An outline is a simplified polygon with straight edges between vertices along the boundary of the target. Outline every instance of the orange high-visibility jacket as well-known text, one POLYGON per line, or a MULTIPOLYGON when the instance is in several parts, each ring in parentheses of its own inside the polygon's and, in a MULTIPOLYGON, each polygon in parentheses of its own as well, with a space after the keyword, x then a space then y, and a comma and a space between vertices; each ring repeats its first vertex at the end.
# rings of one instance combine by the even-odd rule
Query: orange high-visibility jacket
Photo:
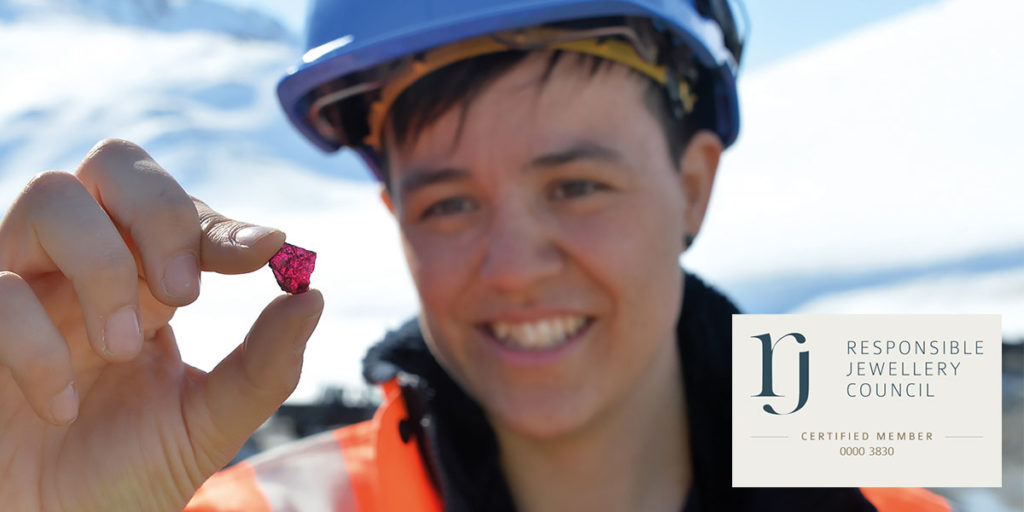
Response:
MULTIPOLYGON (((446 481, 447 474, 433 474, 428 468, 446 469, 438 462, 450 453, 431 453, 431 449, 444 450, 442 442, 429 449, 420 449, 426 431, 409 432, 409 425, 419 425, 427 406, 417 385, 426 384, 435 392, 442 392, 439 384, 449 378, 433 360, 414 319, 370 349, 364 362, 364 375, 369 382, 382 384, 385 399, 372 420, 320 435, 256 457, 214 476, 198 491, 186 510, 193 512, 338 511, 381 512, 441 511, 444 497, 437 490, 433 480, 446 481), (408 379, 400 385, 397 376, 406 369, 408 379)), ((750 492, 764 489, 736 489, 735 497, 730 495, 728 466, 714 467, 707 463, 728 459, 730 418, 728 406, 731 367, 731 317, 738 311, 729 300, 691 274, 687 273, 677 333, 686 386, 693 431, 709 436, 696 444, 706 452, 694 451, 695 468, 703 458, 702 474, 714 480, 713 495, 696 496, 708 506, 727 511, 733 497, 746 510, 756 510, 759 504, 781 511, 791 498, 784 493, 753 497, 750 492)), ((922 489, 873 488, 860 490, 864 497, 881 512, 937 512, 951 510, 943 499, 922 489)), ((834 489, 838 493, 856 500, 849 509, 866 505, 852 489, 834 489)), ((438 403, 459 404, 459 396, 435 396, 438 403)), ((791 499, 808 498, 801 507, 807 510, 816 488, 791 499)), ((477 493, 491 493, 492 489, 465 489, 477 493)), ((453 507, 460 496, 448 496, 453 507)), ((439 435, 439 421, 430 424, 439 435)), ((458 387, 453 381, 444 387, 458 387)))
POLYGON ((320 434, 266 453, 238 464, 213 476, 199 489, 186 508, 186 512, 277 512, 328 511, 347 512, 386 511, 412 511, 441 512, 442 504, 421 458, 416 437, 403 441, 399 433, 399 423, 409 415, 397 378, 382 384, 385 399, 371 420, 320 434))
MULTIPOLYGON (((397 379, 383 383, 384 401, 371 420, 317 435, 245 461, 215 475, 201 487, 186 508, 187 512, 291 512, 314 511, 358 512, 439 512, 443 510, 442 501, 431 480, 414 437, 403 442, 398 424, 409 415, 397 379)), ((945 500, 923 489, 911 488, 861 488, 862 492, 880 512, 947 512, 951 510, 945 500)))

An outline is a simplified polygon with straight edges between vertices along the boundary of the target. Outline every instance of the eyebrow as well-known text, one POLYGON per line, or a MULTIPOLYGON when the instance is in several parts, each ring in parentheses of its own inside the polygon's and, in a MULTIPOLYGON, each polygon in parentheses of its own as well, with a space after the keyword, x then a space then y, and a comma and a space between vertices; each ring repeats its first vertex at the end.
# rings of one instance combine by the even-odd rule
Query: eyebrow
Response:
POLYGON ((614 149, 591 141, 581 141, 575 143, 566 149, 539 156, 530 163, 529 168, 549 168, 564 165, 577 160, 598 160, 613 163, 622 162, 622 155, 614 149))
POLYGON ((464 180, 469 178, 470 174, 467 170, 456 168, 442 168, 440 169, 418 169, 411 172, 400 180, 398 191, 401 198, 432 184, 464 180))
MULTIPOLYGON (((618 151, 603 145, 589 141, 580 141, 565 149, 542 155, 533 159, 527 167, 534 169, 540 169, 556 167, 576 161, 589 159, 615 163, 622 161, 622 156, 618 151)), ((448 168, 432 169, 427 168, 413 170, 399 181, 398 193, 400 198, 431 185, 441 183, 465 180, 470 178, 470 173, 467 169, 455 168, 448 168)))

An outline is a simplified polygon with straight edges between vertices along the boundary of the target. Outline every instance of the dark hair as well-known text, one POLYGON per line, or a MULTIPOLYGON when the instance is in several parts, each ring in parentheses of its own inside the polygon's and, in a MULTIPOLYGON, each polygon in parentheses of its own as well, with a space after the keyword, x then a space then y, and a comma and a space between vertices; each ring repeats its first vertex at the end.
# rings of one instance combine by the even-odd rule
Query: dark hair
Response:
MULTIPOLYGON (((454 106, 460 108, 460 121, 455 140, 459 140, 469 108, 484 88, 495 81, 524 59, 531 52, 516 50, 486 55, 458 62, 424 76, 399 95, 390 109, 389 134, 394 140, 385 139, 381 153, 381 171, 385 186, 390 191, 390 176, 386 148, 388 144, 404 145, 418 132, 437 120, 454 106)), ((673 114, 665 87, 634 70, 649 83, 644 95, 644 104, 662 127, 671 161, 675 166, 694 132, 693 124, 686 119, 679 119, 673 114)), ((591 77, 613 62, 591 55, 553 50, 537 86, 544 87, 559 60, 568 55, 574 56, 576 65, 587 68, 591 77)))

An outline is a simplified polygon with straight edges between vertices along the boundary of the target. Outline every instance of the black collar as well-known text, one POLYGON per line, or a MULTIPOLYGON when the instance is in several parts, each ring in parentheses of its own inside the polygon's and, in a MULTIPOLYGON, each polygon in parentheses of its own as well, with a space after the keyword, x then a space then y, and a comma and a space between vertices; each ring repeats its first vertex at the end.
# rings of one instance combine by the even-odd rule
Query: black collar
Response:
MULTIPOLYGON (((687 274, 677 334, 685 384, 694 478, 691 494, 697 499, 688 505, 687 511, 822 510, 851 511, 874 510, 857 489, 732 489, 731 484, 731 316, 739 311, 728 299, 695 276, 687 274)), ((419 439, 433 477, 443 497, 446 511, 472 511, 515 512, 514 503, 500 468, 496 438, 480 407, 443 370, 428 350, 417 322, 414 318, 372 347, 364 358, 364 376, 369 383, 379 383, 400 375, 412 419, 407 425, 425 427, 412 429, 419 439)))

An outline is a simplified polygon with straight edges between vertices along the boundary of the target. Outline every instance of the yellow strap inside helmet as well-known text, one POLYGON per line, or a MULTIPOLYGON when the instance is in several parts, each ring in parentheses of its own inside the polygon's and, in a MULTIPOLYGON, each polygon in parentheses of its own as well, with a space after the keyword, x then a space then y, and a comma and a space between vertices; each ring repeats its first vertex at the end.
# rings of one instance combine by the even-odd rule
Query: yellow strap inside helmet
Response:
MULTIPOLYGON (((395 101, 404 91, 421 78, 437 70, 460 61, 484 55, 512 50, 533 49, 556 49, 592 55, 628 66, 664 85, 667 78, 667 67, 654 64, 642 57, 634 46, 620 39, 591 37, 573 40, 573 30, 536 27, 505 34, 479 37, 446 45, 427 52, 420 58, 411 60, 400 66, 382 88, 379 98, 371 105, 368 122, 370 131, 362 142, 380 150, 385 119, 395 101)), ((697 99, 687 82, 679 81, 679 97, 687 114, 692 112, 697 99)))

